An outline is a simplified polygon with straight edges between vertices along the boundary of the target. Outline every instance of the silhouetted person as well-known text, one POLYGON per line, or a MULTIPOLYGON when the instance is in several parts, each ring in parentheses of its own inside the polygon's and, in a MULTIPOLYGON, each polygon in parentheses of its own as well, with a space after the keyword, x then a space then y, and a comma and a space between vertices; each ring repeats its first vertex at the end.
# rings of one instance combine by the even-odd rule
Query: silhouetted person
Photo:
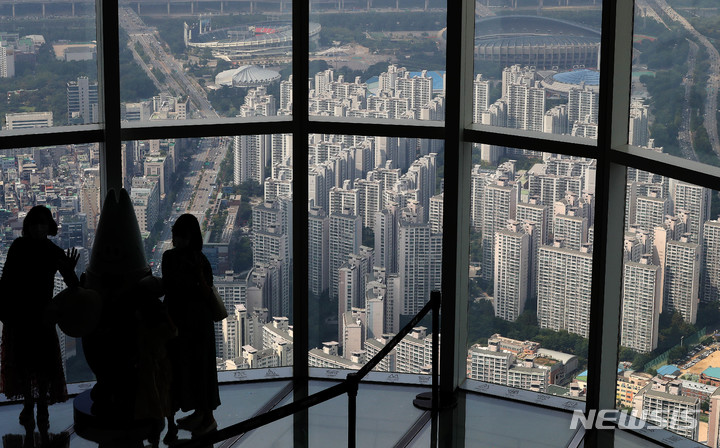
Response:
POLYGON ((24 399, 24 406, 19 418, 28 435, 32 436, 35 426, 33 408, 37 403, 37 424, 42 438, 47 441, 49 424, 48 404, 66 401, 67 392, 59 344, 54 322, 48 312, 53 294, 55 273, 59 270, 69 287, 78 286, 78 279, 74 271, 79 256, 76 249, 69 249, 66 253, 46 237, 57 235, 57 226, 49 209, 43 206, 35 206, 28 213, 23 222, 22 236, 16 239, 9 248, 0 283, 0 308, 4 324, 3 328, 1 353, 0 390, 10 399, 24 399))
POLYGON ((177 438, 177 427, 191 431, 194 436, 214 430, 218 426, 212 413, 220 404, 217 376, 214 325, 211 310, 212 269, 206 257, 202 253, 202 236, 197 218, 190 214, 183 214, 176 221, 172 228, 173 249, 164 252, 162 260, 162 271, 167 309, 178 330, 178 337, 172 341, 169 349, 173 370, 172 399, 175 410, 196 411, 189 416, 178 420, 176 427, 173 414, 168 420, 168 431, 165 441, 169 442, 177 438))

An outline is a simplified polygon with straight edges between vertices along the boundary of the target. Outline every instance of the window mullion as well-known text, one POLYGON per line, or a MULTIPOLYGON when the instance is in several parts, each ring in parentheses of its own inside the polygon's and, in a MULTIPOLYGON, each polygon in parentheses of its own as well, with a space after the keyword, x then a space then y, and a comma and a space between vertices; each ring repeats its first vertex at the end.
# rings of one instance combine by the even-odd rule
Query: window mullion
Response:
MULTIPOLYGON (((464 131, 472 123, 472 94, 473 65, 474 1, 461 0, 458 5, 447 5, 447 30, 445 148, 444 221, 443 243, 441 327, 443 331, 441 342, 440 387, 440 407, 447 409, 456 397, 458 388, 466 375, 467 305, 469 227, 470 173, 472 144, 464 139, 464 131)), ((458 404, 452 412, 442 412, 439 439, 440 446, 464 447, 464 431, 459 430, 465 424, 464 407, 458 404)))
POLYGON ((99 105, 103 121, 104 137, 100 151, 101 201, 110 189, 119 190, 122 186, 121 150, 120 131, 120 96, 119 49, 118 0, 105 0, 96 2, 96 23, 98 42, 98 59, 99 105))
MULTIPOLYGON (((309 62, 309 28, 310 0, 295 0, 292 5, 292 26, 293 40, 292 44, 293 76, 293 128, 293 215, 292 222, 294 235, 292 248, 294 261, 292 271, 293 291, 292 306, 294 331, 293 336, 293 369, 294 397, 296 401, 308 396, 308 379, 309 375, 308 360, 309 341, 308 336, 308 216, 307 212, 308 194, 308 90, 309 62)), ((294 446, 301 447, 308 446, 308 415, 307 410, 294 414, 294 446)))
MULTIPOLYGON (((617 238, 623 234, 626 167, 611 162, 610 154, 613 147, 627 144, 634 3, 620 0, 604 0, 603 7, 601 60, 600 71, 598 161, 596 190, 595 235, 593 251, 593 277, 592 281, 588 370, 588 384, 586 411, 602 409, 614 409, 619 338, 622 261, 622 244, 617 238)), ((613 432, 590 430, 586 439, 586 447, 613 447, 613 432)))

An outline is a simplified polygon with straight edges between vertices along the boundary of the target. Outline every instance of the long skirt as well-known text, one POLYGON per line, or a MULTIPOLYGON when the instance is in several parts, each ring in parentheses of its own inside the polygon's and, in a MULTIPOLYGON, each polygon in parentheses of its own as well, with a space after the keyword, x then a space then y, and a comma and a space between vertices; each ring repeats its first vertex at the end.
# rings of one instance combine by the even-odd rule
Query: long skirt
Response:
POLYGON ((34 326, 5 324, 3 328, 0 349, 0 392, 4 393, 8 399, 33 398, 31 399, 49 404, 67 401, 67 390, 58 338, 54 325, 46 325, 34 326))

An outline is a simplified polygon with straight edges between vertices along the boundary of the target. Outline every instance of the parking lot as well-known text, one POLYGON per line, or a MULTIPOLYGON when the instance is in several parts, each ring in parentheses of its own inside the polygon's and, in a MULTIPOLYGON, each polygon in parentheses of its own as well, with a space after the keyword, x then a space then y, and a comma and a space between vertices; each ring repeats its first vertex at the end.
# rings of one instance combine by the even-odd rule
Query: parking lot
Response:
POLYGON ((683 373, 696 374, 698 375, 708 367, 720 367, 720 353, 715 346, 712 346, 707 348, 703 348, 699 351, 686 363, 680 366, 683 373))

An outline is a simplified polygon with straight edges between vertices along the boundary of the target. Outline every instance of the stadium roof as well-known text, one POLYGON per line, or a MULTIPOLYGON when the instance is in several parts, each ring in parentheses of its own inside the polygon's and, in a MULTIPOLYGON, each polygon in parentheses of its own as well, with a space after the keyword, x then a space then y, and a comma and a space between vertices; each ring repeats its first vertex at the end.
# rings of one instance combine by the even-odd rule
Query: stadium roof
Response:
POLYGON ((574 22, 539 16, 514 15, 510 16, 493 16, 485 17, 476 21, 476 36, 505 35, 541 35, 590 36, 600 37, 600 30, 574 22))
POLYGON ((572 84, 579 85, 583 83, 590 86, 599 86, 599 72, 594 70, 584 69, 570 71, 558 73, 552 76, 555 81, 567 84, 572 84))
POLYGON ((281 77, 278 72, 253 65, 245 65, 234 69, 228 70, 221 72, 216 76, 215 81, 217 85, 236 87, 252 87, 256 86, 267 85, 281 77))
POLYGON ((596 37, 570 36, 515 35, 517 36, 505 36, 501 37, 495 36, 481 36, 476 39, 476 46, 499 48, 504 47, 535 47, 548 48, 575 45, 597 45, 601 39, 596 37))

